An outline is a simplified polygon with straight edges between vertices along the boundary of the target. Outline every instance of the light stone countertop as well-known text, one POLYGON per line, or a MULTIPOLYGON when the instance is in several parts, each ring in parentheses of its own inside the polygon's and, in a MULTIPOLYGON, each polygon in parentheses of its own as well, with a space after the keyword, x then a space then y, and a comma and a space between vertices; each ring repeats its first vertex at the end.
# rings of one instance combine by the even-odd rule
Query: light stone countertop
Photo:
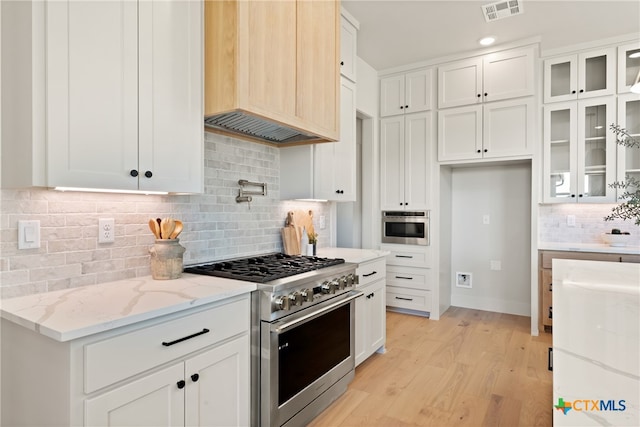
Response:
POLYGON ((640 264, 630 263, 565 260, 555 260, 553 270, 553 405, 558 405, 561 398, 567 403, 574 402, 572 410, 553 410, 554 426, 640 426, 640 264), (588 409, 581 399, 598 399, 604 402, 609 408, 588 409), (620 404, 626 400, 626 409, 620 404))
POLYGON ((381 250, 367 249, 341 248, 332 247, 327 248, 319 248, 317 251, 317 256, 331 258, 340 258, 345 259, 346 262, 359 264, 387 256, 390 252, 381 250))
POLYGON ((617 254, 640 255, 640 246, 611 246, 606 244, 586 243, 569 243, 547 242, 538 243, 538 250, 570 251, 575 252, 586 252, 609 253, 617 254))
POLYGON ((64 342, 192 308, 250 292, 256 290, 256 284, 247 282, 201 275, 185 274, 180 278, 173 280, 153 280, 150 276, 25 296, 0 301, 0 313, 3 318, 58 341, 64 342))

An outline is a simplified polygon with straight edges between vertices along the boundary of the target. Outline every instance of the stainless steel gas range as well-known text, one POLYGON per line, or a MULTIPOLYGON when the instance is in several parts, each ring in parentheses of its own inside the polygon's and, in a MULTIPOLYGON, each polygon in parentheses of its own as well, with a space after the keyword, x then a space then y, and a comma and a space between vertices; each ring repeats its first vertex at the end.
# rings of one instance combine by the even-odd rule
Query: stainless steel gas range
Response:
POLYGON ((355 289, 358 282, 355 264, 346 263, 341 259, 335 259, 277 254, 237 259, 185 268, 185 272, 223 277, 258 283, 258 289, 252 296, 254 322, 252 329, 252 397, 253 405, 252 425, 260 425, 264 427, 305 425, 343 393, 354 376, 355 358, 355 299, 363 294, 355 289))

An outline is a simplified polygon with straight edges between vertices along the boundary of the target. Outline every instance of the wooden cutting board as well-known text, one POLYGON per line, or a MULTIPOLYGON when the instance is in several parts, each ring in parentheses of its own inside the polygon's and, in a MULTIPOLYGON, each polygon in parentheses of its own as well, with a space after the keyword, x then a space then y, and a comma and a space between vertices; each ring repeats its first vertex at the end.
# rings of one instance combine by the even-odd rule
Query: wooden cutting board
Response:
POLYGON ((315 234, 315 231, 313 223, 313 213, 311 210, 307 211, 300 210, 288 211, 287 223, 293 225, 296 230, 298 234, 298 239, 302 238, 302 231, 304 227, 308 234, 315 234))
POLYGON ((288 226, 281 229, 282 234, 284 253, 288 255, 296 255, 300 254, 300 245, 295 228, 292 226, 288 226))

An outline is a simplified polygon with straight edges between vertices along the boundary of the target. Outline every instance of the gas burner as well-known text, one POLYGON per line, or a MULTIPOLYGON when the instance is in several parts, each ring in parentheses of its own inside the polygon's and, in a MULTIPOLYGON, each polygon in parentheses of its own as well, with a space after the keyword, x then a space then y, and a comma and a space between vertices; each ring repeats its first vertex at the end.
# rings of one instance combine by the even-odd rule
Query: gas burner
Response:
POLYGON ((303 273, 320 269, 344 263, 344 259, 337 258, 335 259, 307 256, 279 254, 271 254, 267 255, 228 260, 215 263, 195 266, 185 268, 184 271, 188 273, 200 274, 261 283, 266 283, 303 273))

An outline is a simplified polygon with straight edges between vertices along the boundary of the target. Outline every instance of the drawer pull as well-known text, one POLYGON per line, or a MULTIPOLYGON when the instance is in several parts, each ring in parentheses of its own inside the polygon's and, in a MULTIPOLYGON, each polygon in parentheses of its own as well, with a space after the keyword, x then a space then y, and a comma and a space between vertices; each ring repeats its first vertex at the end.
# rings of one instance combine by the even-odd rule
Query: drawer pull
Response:
POLYGON ((553 349, 554 348, 550 347, 548 349, 548 369, 549 371, 553 371, 553 349))
POLYGON ((550 283, 549 286, 549 291, 552 292, 552 283, 550 283))
POLYGON ((183 389, 185 387, 186 383, 184 380, 181 380, 177 382, 177 385, 178 389, 183 389))
POLYGON ((411 298, 397 297, 396 295, 395 299, 409 301, 413 301, 413 299, 411 298))
POLYGON ((552 307, 549 307, 548 316, 549 319, 552 319, 552 307))
POLYGON ((162 342, 162 345, 167 347, 184 341, 207 333, 211 331, 210 330, 205 328, 203 328, 203 330, 199 332, 193 334, 170 342, 162 342))
POLYGON ((377 271, 372 271, 374 272, 368 274, 364 274, 361 276, 365 277, 369 277, 374 275, 377 274, 377 271))
POLYGON ((409 259, 413 258, 413 256, 405 255, 395 255, 395 257, 400 258, 409 258, 409 259))
POLYGON ((411 277, 400 276, 396 276, 394 277, 398 279, 413 280, 413 278, 411 277))

